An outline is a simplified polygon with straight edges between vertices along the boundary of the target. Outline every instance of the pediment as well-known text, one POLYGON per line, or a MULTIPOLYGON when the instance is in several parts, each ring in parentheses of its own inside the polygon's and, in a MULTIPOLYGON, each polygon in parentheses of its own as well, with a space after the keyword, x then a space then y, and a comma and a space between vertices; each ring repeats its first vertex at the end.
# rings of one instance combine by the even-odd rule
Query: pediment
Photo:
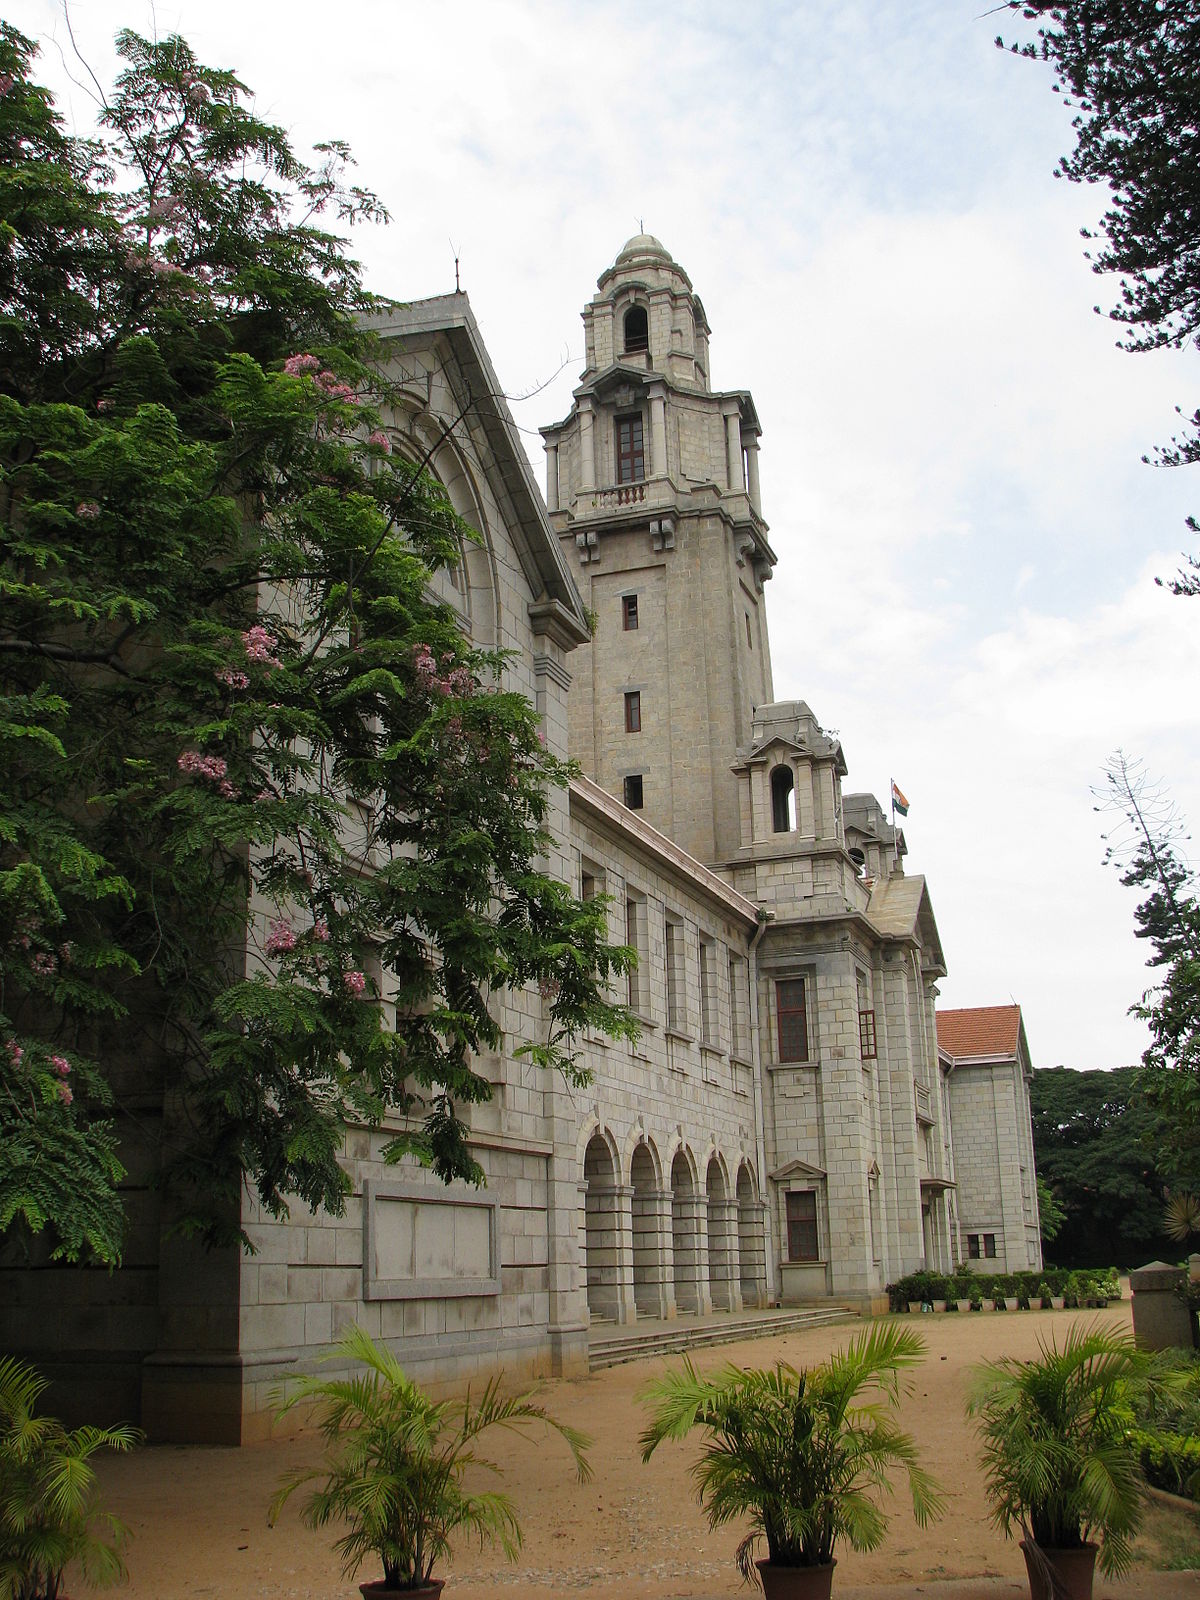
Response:
POLYGON ((779 1182, 795 1178, 808 1178, 814 1180, 824 1181, 826 1177, 826 1172, 799 1159, 794 1160, 772 1171, 768 1175, 772 1181, 779 1182))

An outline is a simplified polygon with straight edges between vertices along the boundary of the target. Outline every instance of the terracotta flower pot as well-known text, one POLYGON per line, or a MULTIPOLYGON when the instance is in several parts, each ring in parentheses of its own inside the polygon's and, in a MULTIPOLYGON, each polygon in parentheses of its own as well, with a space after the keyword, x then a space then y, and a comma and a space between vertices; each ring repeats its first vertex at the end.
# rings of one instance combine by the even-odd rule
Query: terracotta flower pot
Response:
POLYGON ((1025 1559, 1029 1579, 1031 1600, 1059 1600, 1059 1596, 1052 1587, 1040 1558, 1044 1558, 1053 1570, 1065 1600, 1092 1600, 1095 1562, 1099 1547, 1092 1543, 1076 1549, 1059 1549, 1036 1546, 1031 1548, 1027 1541, 1021 1541, 1020 1547, 1025 1559))
POLYGON ((418 1589, 405 1589, 394 1587, 381 1580, 359 1585, 360 1594, 367 1600, 438 1600, 444 1586, 445 1580, 432 1580, 418 1589))
POLYGON ((755 1563, 760 1575, 766 1600, 829 1600, 834 1570, 837 1564, 836 1559, 826 1565, 811 1567, 796 1567, 779 1565, 767 1560, 759 1560, 755 1563))

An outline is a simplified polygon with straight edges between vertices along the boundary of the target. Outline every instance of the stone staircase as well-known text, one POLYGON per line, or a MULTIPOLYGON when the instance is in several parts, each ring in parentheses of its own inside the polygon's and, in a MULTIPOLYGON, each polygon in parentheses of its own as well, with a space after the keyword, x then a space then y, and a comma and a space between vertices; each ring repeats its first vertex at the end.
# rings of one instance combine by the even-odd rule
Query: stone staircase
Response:
POLYGON ((770 1337, 813 1327, 835 1324, 855 1319, 858 1313, 837 1305, 823 1305, 815 1307, 733 1313, 718 1313, 701 1318, 684 1314, 671 1321, 641 1318, 634 1326, 594 1321, 589 1331, 589 1369, 594 1371, 624 1363, 750 1339, 770 1337))

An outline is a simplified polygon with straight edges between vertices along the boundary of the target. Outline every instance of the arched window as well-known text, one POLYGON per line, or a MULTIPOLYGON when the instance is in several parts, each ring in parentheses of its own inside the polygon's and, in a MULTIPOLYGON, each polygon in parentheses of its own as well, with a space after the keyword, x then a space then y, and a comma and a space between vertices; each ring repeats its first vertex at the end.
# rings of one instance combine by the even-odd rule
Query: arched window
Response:
POLYGON ((646 309, 642 306, 633 306, 625 314, 623 325, 624 339, 624 353, 632 353, 648 351, 648 318, 646 309))
POLYGON ((771 787, 773 826, 775 832, 793 831, 795 827, 795 798, 793 773, 789 767, 780 764, 771 773, 771 787))

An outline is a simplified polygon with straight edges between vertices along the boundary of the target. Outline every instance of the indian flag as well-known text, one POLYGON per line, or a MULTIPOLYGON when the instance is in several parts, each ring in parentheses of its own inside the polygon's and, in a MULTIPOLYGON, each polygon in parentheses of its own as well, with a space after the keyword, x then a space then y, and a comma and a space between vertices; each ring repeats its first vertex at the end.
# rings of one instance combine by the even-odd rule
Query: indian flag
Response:
POLYGON ((894 780, 891 780, 891 801, 893 812, 906 817, 909 809, 909 802, 894 780))

